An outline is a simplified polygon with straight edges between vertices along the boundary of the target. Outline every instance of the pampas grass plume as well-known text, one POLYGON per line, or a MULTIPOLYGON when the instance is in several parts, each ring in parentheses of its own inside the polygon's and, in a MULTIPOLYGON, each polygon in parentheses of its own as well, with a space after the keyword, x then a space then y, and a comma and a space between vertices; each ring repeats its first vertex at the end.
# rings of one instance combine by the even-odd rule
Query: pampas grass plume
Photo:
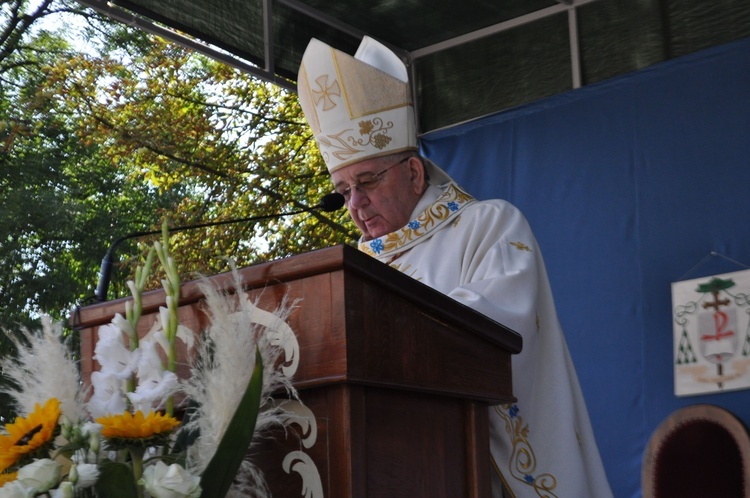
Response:
MULTIPOLYGON (((256 347, 260 351, 264 366, 264 372, 261 407, 252 441, 256 441, 272 427, 284 423, 284 410, 271 402, 271 394, 286 390, 290 398, 299 399, 289 379, 276 366, 283 349, 272 344, 270 335, 274 333, 252 319, 259 311, 243 291, 241 277, 232 263, 234 293, 222 294, 205 280, 200 285, 204 294, 206 311, 210 317, 210 325, 204 332, 198 349, 197 362, 192 368, 190 377, 183 386, 184 393, 199 407, 184 429, 200 431, 200 438, 190 447, 189 464, 193 473, 201 473, 209 463, 233 416, 246 389, 254 368, 256 347)), ((238 475, 238 481, 242 483, 242 492, 249 496, 266 496, 262 475, 254 465, 245 459, 238 475)), ((295 305, 285 299, 273 314, 285 321, 295 305)))
POLYGON ((42 329, 38 331, 24 329, 17 335, 6 331, 6 335, 12 340, 18 351, 17 358, 6 357, 0 360, 0 371, 16 385, 6 385, 0 388, 11 397, 20 415, 25 417, 34 410, 36 404, 42 404, 54 397, 60 401, 63 415, 73 421, 82 420, 85 416, 84 407, 84 394, 80 388, 80 379, 77 365, 62 336, 63 332, 62 323, 52 323, 51 318, 45 315, 42 319, 42 329))

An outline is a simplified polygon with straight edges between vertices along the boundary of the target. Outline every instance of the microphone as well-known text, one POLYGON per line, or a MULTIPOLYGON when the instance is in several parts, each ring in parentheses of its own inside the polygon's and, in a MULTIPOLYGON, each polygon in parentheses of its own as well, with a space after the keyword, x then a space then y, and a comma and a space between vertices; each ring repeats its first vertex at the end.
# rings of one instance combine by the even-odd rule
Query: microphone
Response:
POLYGON ((322 197, 318 205, 312 209, 319 208, 326 212, 331 212, 336 211, 342 207, 343 207, 345 203, 345 199, 343 195, 337 192, 333 192, 322 197))
MULTIPOLYGON (((222 225, 224 224, 257 221, 265 219, 294 215, 319 209, 326 212, 332 212, 338 210, 346 203, 343 195, 334 192, 323 196, 317 205, 294 211, 289 212, 243 218, 209 222, 192 225, 174 227, 168 229, 168 232, 176 232, 191 229, 222 225)), ((162 230, 156 230, 152 231, 146 231, 134 232, 120 237, 113 242, 109 248, 102 261, 100 271, 98 284, 95 292, 96 301, 102 302, 107 300, 107 295, 111 277, 115 251, 118 245, 122 242, 128 239, 150 235, 160 234, 162 230)))

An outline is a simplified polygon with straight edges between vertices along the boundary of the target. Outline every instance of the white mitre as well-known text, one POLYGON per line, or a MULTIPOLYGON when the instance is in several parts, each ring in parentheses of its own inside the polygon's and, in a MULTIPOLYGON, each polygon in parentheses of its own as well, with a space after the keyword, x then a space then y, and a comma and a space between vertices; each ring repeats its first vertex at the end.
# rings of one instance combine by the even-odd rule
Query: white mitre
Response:
POLYGON ((365 36, 354 57, 335 49, 316 39, 311 40, 303 56, 298 75, 298 91, 300 103, 314 135, 329 172, 371 158, 409 150, 418 151, 414 112, 406 67, 403 62, 388 48, 371 38, 365 36))

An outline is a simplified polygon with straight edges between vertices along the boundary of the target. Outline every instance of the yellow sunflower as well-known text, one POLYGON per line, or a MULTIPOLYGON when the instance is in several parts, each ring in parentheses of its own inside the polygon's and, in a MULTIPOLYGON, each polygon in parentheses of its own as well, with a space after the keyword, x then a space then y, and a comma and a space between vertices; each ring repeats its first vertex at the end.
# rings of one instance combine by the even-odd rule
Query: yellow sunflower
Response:
POLYGON ((0 473, 0 488, 4 485, 9 482, 15 481, 17 478, 17 472, 12 472, 8 473, 0 473))
POLYGON ((26 455, 30 455, 42 449, 53 440, 60 415, 60 402, 55 398, 51 398, 42 406, 36 403, 35 410, 25 418, 17 417, 15 422, 5 425, 7 434, 0 435, 0 469, 6 469, 12 466, 26 455))
POLYGON ((113 415, 104 416, 96 419, 96 422, 102 425, 101 435, 107 439, 128 440, 144 440, 152 438, 156 436, 167 435, 180 423, 176 418, 151 411, 145 416, 141 411, 137 411, 134 415, 129 412, 113 415))

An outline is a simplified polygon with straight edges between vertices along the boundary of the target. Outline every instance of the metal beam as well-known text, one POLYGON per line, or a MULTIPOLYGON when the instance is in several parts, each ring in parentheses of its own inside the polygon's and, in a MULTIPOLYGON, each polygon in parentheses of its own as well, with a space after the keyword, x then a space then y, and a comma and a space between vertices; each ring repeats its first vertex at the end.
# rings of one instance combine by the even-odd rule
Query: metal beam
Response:
POLYGON ((270 74, 274 74, 275 68, 275 63, 273 37, 273 4, 272 0, 262 0, 263 31, 264 37, 264 51, 265 71, 270 74))
MULTIPOLYGON (((149 21, 109 2, 102 0, 76 0, 81 4, 120 22, 143 30, 222 62, 230 66, 258 77, 286 89, 296 92, 296 84, 289 80, 237 57, 227 52, 210 46, 149 21)), ((273 62, 269 66, 273 68, 273 62)), ((268 60, 265 65, 269 65, 268 60)))
POLYGON ((566 12, 569 9, 599 0, 569 0, 569 5, 563 5, 562 3, 503 22, 462 35, 431 45, 411 51, 410 54, 412 60, 423 57, 489 36, 505 31, 551 16, 566 12))
MULTIPOLYGON (((296 83, 275 74, 273 38, 273 6, 274 2, 288 7, 357 39, 364 37, 367 33, 305 4, 302 0, 262 0, 263 14, 265 68, 261 68, 230 53, 188 37, 133 13, 105 0, 76 0, 81 4, 91 8, 116 20, 151 33, 217 60, 296 93, 296 83)), ((505 31, 551 16, 567 12, 568 16, 573 88, 582 86, 576 8, 598 0, 556 0, 559 4, 431 45, 408 52, 383 40, 379 40, 400 56, 411 69, 415 60, 445 50, 505 31)))
MULTIPOLYGON (((334 17, 324 13, 317 9, 313 8, 299 0, 276 0, 276 2, 302 13, 308 17, 323 23, 360 41, 364 36, 368 35, 374 38, 375 37, 362 30, 352 26, 334 17)), ((396 46, 382 39, 376 39, 395 53, 407 64, 409 60, 409 53, 401 47, 396 46)))
POLYGON ((304 14, 308 17, 333 27, 338 30, 355 38, 360 39, 367 33, 342 21, 313 8, 299 0, 275 0, 279 3, 304 14))
POLYGON ((572 87, 575 89, 582 87, 582 80, 581 59, 578 28, 577 10, 572 7, 568 9, 569 47, 570 45, 571 67, 572 87))

